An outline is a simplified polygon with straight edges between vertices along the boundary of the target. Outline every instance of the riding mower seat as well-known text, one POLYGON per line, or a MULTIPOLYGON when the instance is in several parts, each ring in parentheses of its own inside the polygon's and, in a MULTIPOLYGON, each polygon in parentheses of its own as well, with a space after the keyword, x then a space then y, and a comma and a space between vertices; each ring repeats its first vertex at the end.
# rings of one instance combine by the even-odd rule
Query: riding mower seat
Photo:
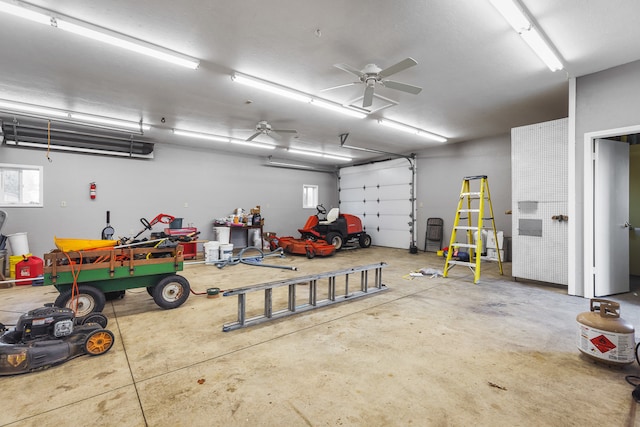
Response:
POLYGON ((319 221, 318 224, 321 225, 328 225, 336 221, 339 217, 339 208, 332 208, 328 213, 325 220, 319 221))

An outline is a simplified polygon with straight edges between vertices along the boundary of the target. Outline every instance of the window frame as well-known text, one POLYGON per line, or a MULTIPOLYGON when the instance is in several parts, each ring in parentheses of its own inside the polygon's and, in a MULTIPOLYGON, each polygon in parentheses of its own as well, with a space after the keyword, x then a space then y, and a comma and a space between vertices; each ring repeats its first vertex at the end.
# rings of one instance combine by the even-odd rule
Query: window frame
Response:
POLYGON ((40 208, 44 206, 44 170, 43 166, 0 163, 0 207, 4 208, 15 207, 31 207, 40 208), (19 175, 18 182, 18 193, 19 200, 16 202, 5 201, 5 171, 18 171, 19 175), (38 192, 37 201, 31 202, 25 202, 25 194, 24 171, 36 171, 37 173, 38 188, 30 190, 38 192))
POLYGON ((314 209, 318 206, 319 196, 319 186, 311 184, 303 184, 302 205, 303 209, 314 209), (308 203, 311 197, 312 204, 308 203))

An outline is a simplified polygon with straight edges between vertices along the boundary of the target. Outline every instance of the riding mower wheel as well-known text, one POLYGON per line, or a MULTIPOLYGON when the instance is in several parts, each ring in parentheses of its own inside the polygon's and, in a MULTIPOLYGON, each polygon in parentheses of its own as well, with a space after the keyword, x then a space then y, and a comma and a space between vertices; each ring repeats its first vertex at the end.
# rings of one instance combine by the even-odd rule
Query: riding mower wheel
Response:
POLYGON ((339 233, 333 232, 331 232, 327 234, 326 239, 327 242, 335 247, 336 251, 340 250, 342 248, 343 244, 343 238, 339 233))
POLYGON ((371 236, 365 233, 364 233, 359 236, 359 244, 361 248, 367 248, 371 246, 372 242, 371 236))

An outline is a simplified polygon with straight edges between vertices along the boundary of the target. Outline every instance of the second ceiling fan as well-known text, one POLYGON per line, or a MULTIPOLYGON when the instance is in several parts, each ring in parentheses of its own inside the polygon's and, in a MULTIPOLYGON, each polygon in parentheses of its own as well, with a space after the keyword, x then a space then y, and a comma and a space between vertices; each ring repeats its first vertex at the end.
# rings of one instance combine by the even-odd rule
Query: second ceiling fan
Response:
POLYGON ((362 106, 365 108, 371 106, 373 102, 373 98, 376 84, 378 84, 393 89, 413 94, 419 94, 423 88, 416 86, 388 79, 386 78, 413 66, 417 65, 417 61, 409 57, 389 67, 382 69, 374 64, 367 64, 361 71, 347 64, 334 64, 335 67, 358 77, 358 81, 345 84, 329 88, 322 90, 325 91, 364 83, 365 87, 362 106))

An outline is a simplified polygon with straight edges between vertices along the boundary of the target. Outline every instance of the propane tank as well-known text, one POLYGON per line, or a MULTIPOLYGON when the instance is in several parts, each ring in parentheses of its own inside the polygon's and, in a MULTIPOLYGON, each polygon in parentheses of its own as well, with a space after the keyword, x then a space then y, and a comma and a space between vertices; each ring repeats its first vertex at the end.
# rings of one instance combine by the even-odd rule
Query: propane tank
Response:
POLYGON ((634 327, 628 322, 620 318, 620 304, 610 300, 594 298, 590 300, 590 311, 579 314, 576 319, 579 327, 578 336, 578 349, 591 359, 608 364, 619 366, 631 363, 635 360, 635 342, 634 327))

